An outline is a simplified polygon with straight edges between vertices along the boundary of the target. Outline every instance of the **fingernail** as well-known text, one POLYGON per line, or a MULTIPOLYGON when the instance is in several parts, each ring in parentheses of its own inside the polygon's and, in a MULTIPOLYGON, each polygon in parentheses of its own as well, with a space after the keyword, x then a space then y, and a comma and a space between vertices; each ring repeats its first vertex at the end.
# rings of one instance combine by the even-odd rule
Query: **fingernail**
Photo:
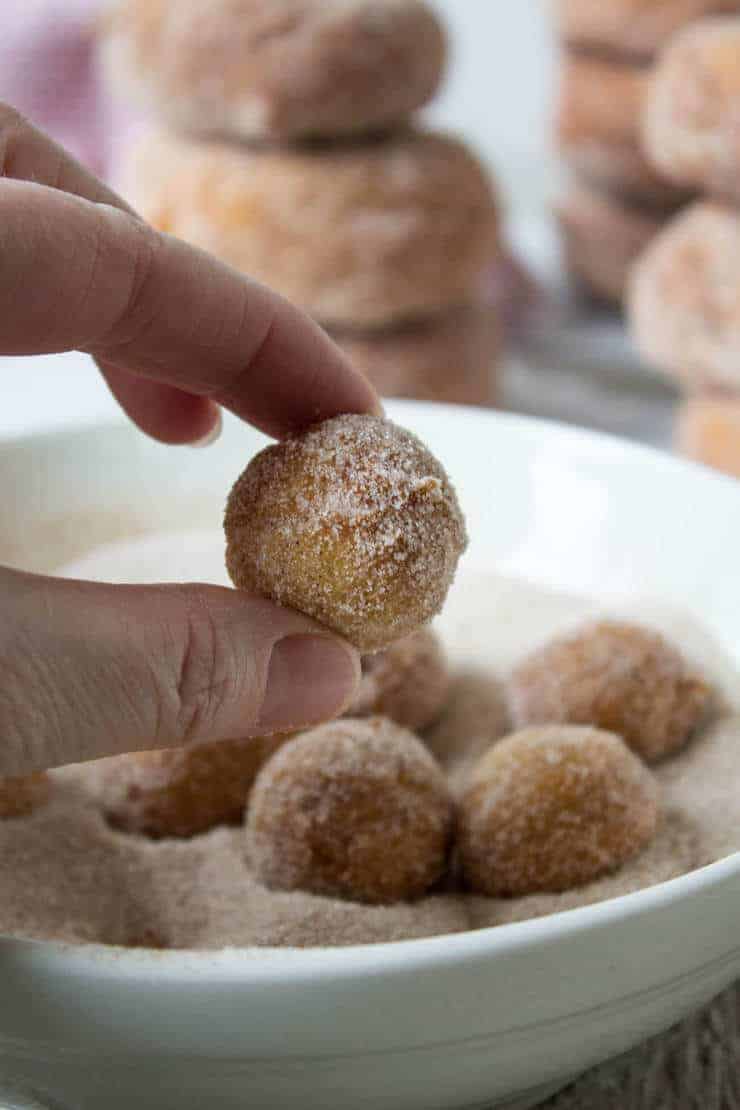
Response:
POLYGON ((194 448, 205 448, 213 444, 220 438, 223 427, 223 420, 221 410, 218 410, 216 421, 208 433, 200 439, 191 443, 190 446, 194 448))
POLYGON ((315 725, 338 716, 347 708, 354 694, 360 675, 359 656, 347 645, 334 637, 307 634, 289 636, 275 643, 270 659, 266 689, 258 725, 268 733, 315 725))

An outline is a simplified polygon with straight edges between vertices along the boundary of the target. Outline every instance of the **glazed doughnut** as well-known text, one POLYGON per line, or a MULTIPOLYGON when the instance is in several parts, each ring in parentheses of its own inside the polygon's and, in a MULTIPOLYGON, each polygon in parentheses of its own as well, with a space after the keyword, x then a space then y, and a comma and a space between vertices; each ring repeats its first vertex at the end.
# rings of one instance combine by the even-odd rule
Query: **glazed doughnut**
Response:
POLYGON ((740 11, 740 0, 555 0, 556 21, 560 35, 572 45, 608 52, 615 52, 649 58, 679 29, 706 15, 740 11))
POLYGON ((419 0, 231 0, 156 0, 122 0, 110 19, 102 53, 113 82, 128 93, 134 93, 158 118, 176 129, 248 139, 293 140, 311 137, 338 137, 386 128, 400 122, 432 98, 442 80, 446 58, 446 34, 432 10, 419 0))
POLYGON ((740 18, 717 18, 703 21, 685 30, 671 42, 661 57, 649 86, 644 123, 644 145, 654 164, 667 179, 736 201, 740 201, 740 149, 737 138, 740 97, 740 18))
POLYGON ((400 328, 364 333, 346 331, 333 333, 333 337, 357 368, 367 376, 381 395, 451 403, 490 406, 495 405, 497 390, 497 365, 501 356, 502 336, 498 313, 491 307, 481 303, 455 309, 400 328))
POLYGON ((584 182, 571 182, 563 199, 555 206, 566 266, 575 282, 586 294, 605 302, 621 306, 633 265, 666 222, 667 216, 658 211, 629 204, 606 192, 590 186, 584 182))
POLYGON ((717 204, 699 202, 686 209, 654 239, 636 267, 632 276, 629 303, 632 332, 640 353, 647 362, 680 379, 693 391, 707 386, 736 392, 740 383, 740 213, 717 204))
POLYGON ((659 634, 635 624, 611 620, 601 620, 584 626, 545 645, 522 662, 512 673, 509 688, 513 719, 518 727, 540 724, 564 724, 587 725, 617 733, 640 757, 653 762, 679 750, 688 742, 707 713, 713 693, 708 685, 687 663, 679 652, 659 634))
POLYGON ((665 181, 651 166, 641 149, 641 128, 651 68, 624 59, 595 56, 569 51, 562 58, 556 127, 559 151, 572 169, 595 183, 639 204, 667 207, 686 200, 687 191, 665 181))
POLYGON ((551 725, 523 730, 497 743, 476 766, 460 805, 458 848, 463 877, 472 890, 493 897, 514 897, 543 892, 561 892, 580 886, 614 870, 641 851, 653 837, 658 823, 658 787, 651 773, 616 735, 589 728, 551 725))
POLYGON ((464 521, 454 490, 442 467, 415 436, 382 418, 347 414, 331 419, 292 439, 268 447, 253 458, 229 494, 225 518, 227 570, 235 586, 307 614, 349 640, 363 653, 374 652, 421 628, 440 611, 467 540, 464 521))
POLYGON ((410 731, 417 732, 433 724, 442 713, 449 693, 451 679, 446 657, 439 639, 430 628, 423 629, 393 644, 385 650, 374 655, 364 656, 362 660, 362 677, 357 694, 346 715, 351 717, 384 716, 410 731))
POLYGON ((44 771, 26 776, 0 779, 0 819, 4 819, 27 816, 45 804, 50 796, 50 781, 48 776, 44 771))
POLYGON ((475 157, 459 141, 428 132, 404 131, 383 142, 263 151, 156 135, 142 141, 133 151, 125 193, 151 224, 199 246, 282 293, 323 323, 337 327, 377 328, 425 316, 468 301, 482 283, 486 267, 497 248, 497 213, 488 178, 475 157))
POLYGON ((285 736, 270 737, 195 744, 182 748, 129 754, 102 760, 94 770, 95 792, 108 821, 113 827, 153 838, 189 838, 219 825, 238 825, 242 819, 249 792, 262 765, 289 738, 285 736))
POLYGON ((695 396, 684 401, 678 413, 675 432, 675 444, 678 451, 689 458, 740 479, 740 401, 737 397, 711 396, 695 396))
POLYGON ((300 890, 374 904, 390 904, 420 897, 441 878, 445 870, 453 833, 453 804, 444 775, 420 740, 383 717, 363 721, 344 719, 307 732, 275 755, 261 771, 254 786, 246 822, 247 859, 261 883, 274 890, 300 890))

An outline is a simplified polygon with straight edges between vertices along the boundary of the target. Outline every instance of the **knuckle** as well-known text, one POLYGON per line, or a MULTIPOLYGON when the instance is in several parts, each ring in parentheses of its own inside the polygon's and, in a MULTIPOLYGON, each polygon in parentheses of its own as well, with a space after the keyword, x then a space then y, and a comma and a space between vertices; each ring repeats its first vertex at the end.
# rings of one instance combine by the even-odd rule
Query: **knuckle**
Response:
POLYGON ((217 721, 222 708, 230 698, 234 690, 233 667, 233 654, 228 645, 226 635, 213 616, 205 591, 198 587, 185 587, 186 613, 183 643, 175 680, 175 727, 178 737, 187 742, 209 733, 217 721))
POLYGON ((115 238, 120 234, 126 246, 126 261, 127 281, 123 282, 121 297, 103 336, 95 345, 98 350, 108 352, 121 350, 134 343, 151 325, 158 313, 159 306, 155 288, 155 273, 162 240, 158 233, 148 225, 122 210, 107 207, 107 218, 117 225, 115 238))

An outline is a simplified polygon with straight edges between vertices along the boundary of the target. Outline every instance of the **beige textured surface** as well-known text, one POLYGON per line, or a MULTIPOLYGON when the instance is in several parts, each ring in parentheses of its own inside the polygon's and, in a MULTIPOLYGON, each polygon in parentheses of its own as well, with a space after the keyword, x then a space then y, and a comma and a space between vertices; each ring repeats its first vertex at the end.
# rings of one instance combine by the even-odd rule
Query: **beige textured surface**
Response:
POLYGON ((591 1072, 542 1106, 542 1110, 740 1110, 740 991, 734 986, 696 1015, 626 1055, 591 1072))

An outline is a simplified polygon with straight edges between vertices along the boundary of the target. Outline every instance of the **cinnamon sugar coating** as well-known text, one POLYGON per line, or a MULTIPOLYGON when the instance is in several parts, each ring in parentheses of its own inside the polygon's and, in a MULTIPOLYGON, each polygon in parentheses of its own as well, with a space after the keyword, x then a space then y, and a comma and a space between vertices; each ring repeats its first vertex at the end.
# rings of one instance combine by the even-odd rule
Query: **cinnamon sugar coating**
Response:
POLYGON ((195 744, 184 748, 128 754, 104 760, 95 769, 95 791, 109 823, 116 828, 155 839, 193 837, 219 825, 238 825, 242 820, 249 792, 262 765, 287 740, 287 736, 268 737, 195 744))
POLYGON ((304 612, 343 636, 364 653, 374 652, 421 628, 440 612, 467 541, 465 525, 455 492, 442 466, 414 435, 382 418, 347 414, 325 422, 296 437, 268 447, 254 457, 230 493, 225 516, 227 570, 235 586, 304 612))
POLYGON ((419 898, 441 878, 445 870, 453 832, 453 805, 445 776, 418 738, 384 718, 377 717, 364 721, 345 719, 307 732, 274 756, 257 777, 246 821, 247 858, 261 882, 271 889, 306 891, 375 904, 387 904, 419 898))
POLYGON ((362 657, 362 677, 357 694, 346 715, 352 717, 383 716, 416 733, 433 724, 439 717, 446 703, 450 688, 451 678, 446 657, 439 639, 431 629, 425 628, 392 644, 385 651, 362 657))
POLYGON ((498 249, 498 218, 493 190, 483 166, 463 143, 443 135, 419 130, 402 130, 382 141, 261 150, 156 133, 143 139, 132 151, 123 191, 149 223, 211 252, 234 267, 271 286, 329 327, 380 328, 428 316, 472 300, 483 282, 486 269, 498 249))
POLYGON ((648 761, 659 760, 684 746, 705 718, 713 695, 709 685, 661 635, 639 625, 604 619, 548 643, 523 661, 510 676, 509 691, 514 720, 518 726, 563 723, 589 725, 618 734, 635 752, 648 761))
POLYGON ((50 781, 45 771, 26 776, 0 779, 0 819, 15 818, 29 815, 46 803, 50 794, 50 781))
POLYGON ((671 42, 660 58, 650 83, 644 120, 644 143, 652 162, 665 177, 677 183, 737 202, 740 198, 740 153, 737 137, 740 116, 740 17, 706 19, 686 29, 671 42))
POLYGON ((650 772, 616 735, 590 728, 569 726, 542 726, 519 731, 496 744, 478 764, 460 804, 458 850, 464 878, 473 891, 496 897, 514 897, 537 893, 567 891, 617 869, 647 846, 658 824, 658 787, 650 772))
POLYGON ((717 204, 701 202, 690 206, 655 238, 633 271, 629 298, 630 318, 634 339, 645 361, 682 381, 693 391, 708 387, 736 391, 740 385, 738 354, 740 346, 740 215, 736 210, 717 204))
POLYGON ((555 17, 559 32, 571 45, 598 51, 617 52, 649 59, 681 28, 705 16, 719 13, 740 12, 740 0, 556 0, 555 17))
POLYGON ((641 148, 641 131, 651 71, 649 66, 622 58, 566 51, 561 62, 556 124, 557 144, 561 155, 572 169, 589 180, 618 194, 621 198, 638 204, 666 208, 681 203, 690 195, 689 190, 670 183, 650 163, 641 148))
POLYGON ((176 129, 254 139, 289 141, 311 137, 349 136, 395 125, 428 101, 435 94, 444 72, 447 52, 444 30, 431 8, 416 0, 232 0, 120 0, 109 22, 103 54, 111 79, 176 129))

